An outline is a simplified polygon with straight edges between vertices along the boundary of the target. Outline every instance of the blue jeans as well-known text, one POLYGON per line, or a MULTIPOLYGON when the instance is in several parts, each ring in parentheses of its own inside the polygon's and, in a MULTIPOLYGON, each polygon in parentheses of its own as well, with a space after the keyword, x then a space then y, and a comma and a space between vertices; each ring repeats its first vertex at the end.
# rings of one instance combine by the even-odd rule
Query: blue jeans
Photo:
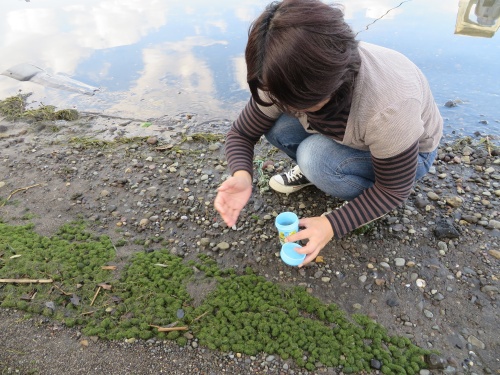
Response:
MULTIPOLYGON (((342 145, 324 135, 307 133, 297 118, 286 115, 282 115, 276 122, 269 132, 264 135, 270 143, 284 152, 298 164, 303 174, 318 188, 329 195, 345 200, 352 200, 375 183, 375 175, 370 152, 358 150, 347 146, 342 145)), ((437 154, 437 149, 429 153, 419 153, 417 166, 416 181, 424 176, 429 170, 437 154)))

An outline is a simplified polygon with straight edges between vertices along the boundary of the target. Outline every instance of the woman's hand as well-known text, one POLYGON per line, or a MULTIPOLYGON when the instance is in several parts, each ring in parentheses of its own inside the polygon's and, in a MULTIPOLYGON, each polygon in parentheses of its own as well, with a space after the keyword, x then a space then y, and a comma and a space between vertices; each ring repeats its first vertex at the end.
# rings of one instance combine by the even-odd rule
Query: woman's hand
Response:
POLYGON ((292 235, 288 236, 285 240, 287 242, 295 242, 307 239, 309 240, 307 244, 301 248, 296 250, 298 253, 307 254, 305 260, 298 266, 301 267, 315 259, 326 244, 333 238, 334 234, 332 227, 329 221, 326 217, 322 216, 320 217, 304 218, 299 220, 299 227, 303 227, 304 229, 292 235))
POLYGON ((235 225, 241 211, 248 201, 252 192, 252 177, 247 171, 236 171, 233 176, 224 181, 218 189, 218 192, 214 202, 214 207, 220 214, 225 223, 230 227, 235 225))

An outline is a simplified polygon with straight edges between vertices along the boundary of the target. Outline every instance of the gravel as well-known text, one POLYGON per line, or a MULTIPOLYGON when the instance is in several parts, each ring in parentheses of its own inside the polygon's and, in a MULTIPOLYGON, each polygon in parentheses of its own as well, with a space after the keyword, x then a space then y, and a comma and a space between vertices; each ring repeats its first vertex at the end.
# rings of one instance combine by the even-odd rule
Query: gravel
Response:
MULTIPOLYGON (((335 239, 321 253, 322 259, 299 270, 283 264, 279 258, 279 244, 272 221, 280 211, 295 211, 299 217, 319 215, 342 204, 311 186, 288 197, 268 191, 255 180, 254 194, 236 225, 228 229, 213 208, 216 188, 228 174, 223 141, 196 141, 196 116, 163 118, 157 125, 172 124, 181 131, 150 135, 145 141, 122 142, 111 148, 88 148, 82 143, 69 143, 70 138, 94 136, 114 140, 127 135, 127 129, 135 123, 117 127, 121 119, 110 119, 108 132, 92 132, 93 118, 85 118, 73 123, 58 123, 59 131, 33 124, 0 122, 0 197, 6 197, 17 189, 37 185, 12 196, 12 203, 0 208, 0 218, 10 224, 27 224, 22 218, 29 211, 36 230, 43 235, 51 235, 64 223, 83 217, 95 231, 110 236, 113 242, 125 241, 125 246, 117 248, 118 258, 125 262, 132 253, 168 247, 172 253, 191 259, 202 253, 212 256, 222 267, 233 267, 240 273, 247 265, 270 281, 290 285, 300 285, 327 303, 335 303, 348 312, 368 315, 386 327, 392 333, 409 337, 416 345, 438 350, 441 354, 432 359, 441 370, 424 370, 419 373, 498 373, 500 346, 498 338, 499 310, 498 305, 500 258, 500 159, 494 148, 491 153, 479 140, 453 142, 444 140, 431 173, 416 184, 408 201, 374 224, 370 231, 335 239)), ((84 337, 80 333, 40 317, 25 318, 22 312, 0 309, 0 373, 75 374, 103 373, 110 374, 312 374, 270 352, 253 357, 238 353, 221 353, 203 348, 191 334, 185 348, 158 341, 110 342, 84 337)), ((257 147, 256 157, 266 163, 264 177, 285 169, 290 165, 282 153, 270 154, 271 145, 261 141, 257 147)), ((340 374, 342 370, 320 367, 315 373, 340 374)))

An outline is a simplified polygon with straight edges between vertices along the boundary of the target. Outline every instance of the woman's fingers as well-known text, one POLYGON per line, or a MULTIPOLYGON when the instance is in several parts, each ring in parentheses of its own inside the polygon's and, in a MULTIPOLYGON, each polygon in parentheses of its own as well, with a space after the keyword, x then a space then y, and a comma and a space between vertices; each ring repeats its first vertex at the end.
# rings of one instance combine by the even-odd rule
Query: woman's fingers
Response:
POLYGON ((297 242, 301 240, 309 239, 310 238, 310 234, 308 230, 306 229, 302 230, 300 230, 296 233, 288 236, 288 237, 285 238, 285 242, 297 242))
POLYGON ((226 197, 224 192, 220 192, 214 201, 214 206, 219 213, 226 224, 231 227, 235 224, 237 219, 239 215, 239 210, 232 208, 228 202, 225 197, 226 197))

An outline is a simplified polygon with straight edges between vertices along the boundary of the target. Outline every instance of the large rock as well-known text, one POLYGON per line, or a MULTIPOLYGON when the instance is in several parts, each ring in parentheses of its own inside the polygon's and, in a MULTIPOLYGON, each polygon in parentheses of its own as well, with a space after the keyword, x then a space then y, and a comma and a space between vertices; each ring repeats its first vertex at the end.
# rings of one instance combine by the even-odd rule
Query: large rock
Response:
POLYGON ((436 227, 434 231, 435 235, 438 239, 449 238, 458 238, 460 235, 458 231, 454 226, 454 225, 450 223, 445 219, 441 219, 436 222, 436 227))
POLYGON ((429 355, 425 355, 424 359, 426 364, 427 364, 429 369, 445 369, 447 363, 445 359, 435 354, 427 354, 429 355))

